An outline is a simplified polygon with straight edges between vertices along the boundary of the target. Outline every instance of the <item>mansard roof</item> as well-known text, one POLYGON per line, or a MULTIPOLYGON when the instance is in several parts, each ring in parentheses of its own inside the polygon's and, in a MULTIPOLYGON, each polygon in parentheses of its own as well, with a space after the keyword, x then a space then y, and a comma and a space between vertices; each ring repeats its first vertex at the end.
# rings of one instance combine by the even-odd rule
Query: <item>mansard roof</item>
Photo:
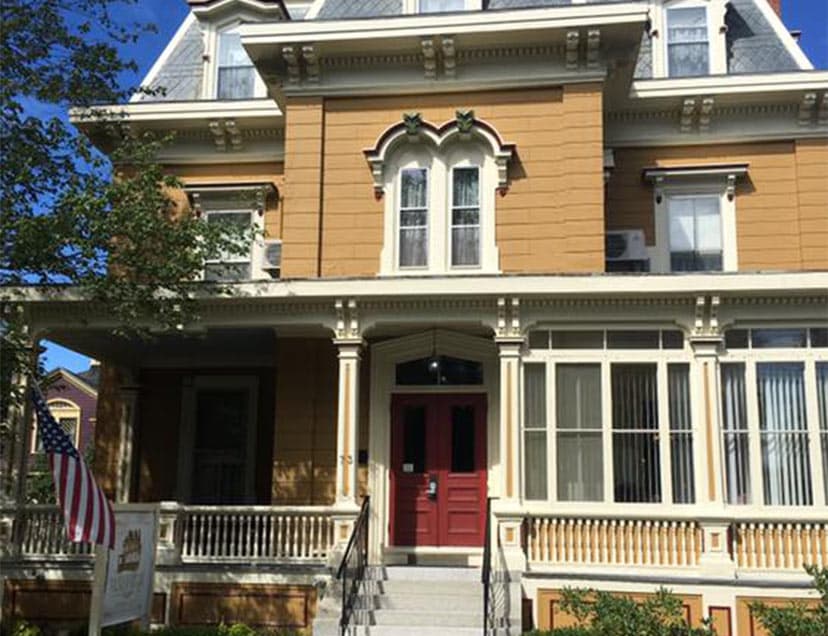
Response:
MULTIPOLYGON (((809 69, 803 54, 795 57, 790 39, 766 5, 766 0, 730 0, 725 18, 728 74, 777 73, 809 69)), ((145 79, 145 83, 152 88, 164 87, 164 95, 148 96, 136 96, 133 101, 190 101, 201 99, 204 49, 202 27, 191 13, 145 79)), ((404 0, 320 0, 314 20, 382 18, 404 14, 404 0)), ((508 10, 543 7, 558 7, 571 5, 573 0, 489 0, 487 10, 508 10)), ((645 32, 642 36, 634 77, 639 80, 653 78, 652 40, 645 32)), ((584 4, 613 4, 626 0, 584 0, 584 4)))

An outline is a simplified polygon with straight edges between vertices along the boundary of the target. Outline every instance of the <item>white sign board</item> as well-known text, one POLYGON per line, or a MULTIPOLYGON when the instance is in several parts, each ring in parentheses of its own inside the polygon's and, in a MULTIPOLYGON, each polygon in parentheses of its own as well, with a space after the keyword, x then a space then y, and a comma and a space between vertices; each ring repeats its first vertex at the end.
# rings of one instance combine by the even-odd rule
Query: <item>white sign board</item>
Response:
POLYGON ((131 510, 129 505, 115 507, 116 538, 114 550, 109 552, 102 603, 100 626, 106 626, 141 620, 147 623, 151 609, 158 524, 158 513, 157 508, 150 509, 146 506, 136 506, 131 510))

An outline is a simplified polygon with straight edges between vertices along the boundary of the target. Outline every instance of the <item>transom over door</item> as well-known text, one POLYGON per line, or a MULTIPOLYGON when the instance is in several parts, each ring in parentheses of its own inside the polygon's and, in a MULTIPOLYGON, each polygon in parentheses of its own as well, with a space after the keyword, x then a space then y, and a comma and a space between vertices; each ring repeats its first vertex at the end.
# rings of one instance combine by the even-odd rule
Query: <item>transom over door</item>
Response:
POLYGON ((482 546, 485 528, 486 488, 486 401, 484 395, 394 395, 392 402, 392 444, 390 516, 391 544, 399 546, 482 546))

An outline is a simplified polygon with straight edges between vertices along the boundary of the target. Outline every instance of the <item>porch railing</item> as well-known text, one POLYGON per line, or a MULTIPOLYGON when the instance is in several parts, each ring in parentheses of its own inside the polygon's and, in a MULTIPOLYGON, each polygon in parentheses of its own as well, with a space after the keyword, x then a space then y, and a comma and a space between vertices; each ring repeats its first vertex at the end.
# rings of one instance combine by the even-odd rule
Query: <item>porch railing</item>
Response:
POLYGON ((334 539, 332 519, 329 510, 312 507, 238 507, 184 506, 179 508, 176 524, 176 544, 180 546, 181 560, 189 562, 227 560, 270 560, 325 561, 332 547, 334 539))
MULTIPOLYGON (((158 562, 163 564, 210 562, 288 562, 325 564, 335 543, 331 507, 243 506, 186 506, 168 502, 161 505, 158 551, 158 562)), ((61 511, 55 505, 27 505, 19 509, 12 506, 0 507, 0 557, 7 559, 67 561, 90 559, 93 551, 90 545, 69 543, 66 539, 61 511)))
POLYGON ((806 564, 828 567, 828 522, 801 523, 779 522, 768 522, 739 522, 734 525, 734 547, 733 551, 736 563, 739 568, 764 570, 771 569, 790 569, 801 570, 806 564))
POLYGON ((536 563, 577 565, 671 566, 694 566, 698 564, 702 550, 702 530, 696 522, 659 519, 650 520, 615 518, 535 516, 527 518, 527 556, 529 561, 536 563))

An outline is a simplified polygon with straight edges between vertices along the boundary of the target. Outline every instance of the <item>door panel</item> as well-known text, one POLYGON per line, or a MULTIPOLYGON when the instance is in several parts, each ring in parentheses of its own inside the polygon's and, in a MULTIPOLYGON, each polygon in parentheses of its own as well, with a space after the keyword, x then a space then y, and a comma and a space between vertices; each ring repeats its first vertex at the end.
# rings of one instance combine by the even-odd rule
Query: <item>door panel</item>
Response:
POLYGON ((402 546, 481 546, 483 542, 486 494, 485 395, 396 395, 392 402, 391 525, 391 544, 402 546), (428 491, 432 480, 436 488, 428 491))

